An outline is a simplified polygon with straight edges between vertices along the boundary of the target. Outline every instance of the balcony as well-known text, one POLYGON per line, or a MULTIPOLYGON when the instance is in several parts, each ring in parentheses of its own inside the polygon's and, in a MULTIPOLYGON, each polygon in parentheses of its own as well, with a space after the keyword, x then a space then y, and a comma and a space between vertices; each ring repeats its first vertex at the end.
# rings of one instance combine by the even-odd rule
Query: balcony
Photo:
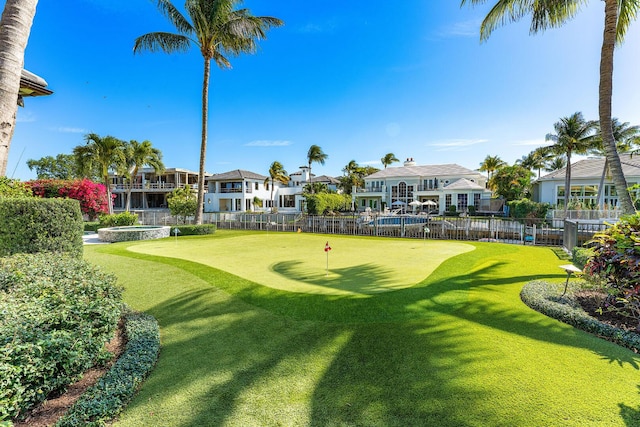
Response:
MULTIPOLYGON (((138 183, 134 184, 112 184, 111 187, 112 191, 119 192, 131 190, 134 191, 172 191, 177 188, 185 188, 187 184, 163 183, 147 183, 143 184, 138 183)), ((190 184, 191 190, 197 190, 198 187, 197 184, 190 184)))

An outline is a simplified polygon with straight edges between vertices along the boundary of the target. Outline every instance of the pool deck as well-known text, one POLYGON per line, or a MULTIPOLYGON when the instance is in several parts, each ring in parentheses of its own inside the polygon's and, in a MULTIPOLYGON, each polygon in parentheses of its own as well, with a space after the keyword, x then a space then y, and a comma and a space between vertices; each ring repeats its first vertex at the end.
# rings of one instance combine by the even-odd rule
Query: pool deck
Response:
POLYGON ((83 242, 85 245, 100 244, 107 244, 110 242, 104 242, 100 240, 97 233, 91 233, 87 234, 83 234, 83 242))

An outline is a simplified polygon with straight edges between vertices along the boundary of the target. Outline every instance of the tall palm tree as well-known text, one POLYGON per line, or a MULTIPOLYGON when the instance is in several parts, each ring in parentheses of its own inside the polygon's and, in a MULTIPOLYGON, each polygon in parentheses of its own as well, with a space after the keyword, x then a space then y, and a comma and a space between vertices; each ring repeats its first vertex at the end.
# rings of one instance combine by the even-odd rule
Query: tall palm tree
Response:
POLYGON ((285 185, 289 182, 290 178, 287 172, 279 161, 274 161, 269 168, 269 176, 265 180, 265 185, 271 182, 271 210, 273 213, 274 201, 273 195, 274 189, 274 182, 276 181, 280 182, 285 185))
POLYGON ((487 155, 483 161, 480 165, 479 171, 487 171, 487 180, 489 180, 494 171, 507 164, 498 156, 493 156, 487 155))
POLYGON ((124 145, 125 162, 127 170, 129 184, 127 192, 127 197, 125 209, 128 213, 130 209, 131 195, 133 183, 141 167, 148 166, 152 168, 156 174, 163 174, 165 167, 162 161, 162 154, 160 150, 153 147, 151 142, 146 140, 141 143, 135 140, 132 140, 124 145))
MULTIPOLYGON (((622 123, 616 118, 612 118, 612 126, 616 147, 618 153, 627 153, 631 151, 640 144, 640 126, 632 126, 627 122, 622 123)), ((598 128, 598 134, 595 141, 595 145, 590 152, 592 154, 605 157, 605 160, 598 189, 597 201, 600 207, 604 207, 604 184, 605 178, 610 170, 602 136, 598 128)))
POLYGON ((15 127, 21 74, 24 62, 24 55, 32 24, 36 11, 37 0, 6 0, 3 12, 0 21, 0 175, 5 177, 10 146, 15 127))
POLYGON ((537 170, 539 179, 541 175, 541 171, 544 167, 549 157, 545 155, 546 151, 537 149, 532 151, 528 154, 521 157, 521 159, 516 160, 516 163, 523 167, 532 171, 537 170))
POLYGON ((383 165, 385 169, 390 165, 395 162, 399 162, 399 159, 392 153, 388 153, 383 157, 381 158, 381 162, 383 165))
POLYGON ((571 188, 571 158, 572 154, 585 154, 595 146, 596 138, 594 132, 597 128, 597 121, 586 121, 581 112, 577 112, 570 116, 562 118, 554 124, 555 134, 547 134, 546 140, 555 143, 547 148, 550 152, 556 155, 560 155, 566 158, 565 180, 564 203, 564 211, 566 216, 571 188))
MULTIPOLYGON (((599 101, 599 122, 606 156, 618 194, 622 211, 628 214, 635 212, 617 150, 612 123, 612 100, 613 60, 616 43, 622 42, 630 24, 635 19, 640 9, 640 1, 634 0, 603 0, 605 4, 603 40, 601 49, 600 68, 599 101)), ((530 32, 535 33, 550 28, 559 27, 577 14, 582 6, 589 2, 585 0, 564 0, 560 1, 552 0, 541 1, 525 0, 498 0, 481 24, 480 35, 482 41, 486 40, 496 28, 508 22, 514 22, 529 14, 532 16, 530 32)), ((486 3, 487 0, 461 0, 461 5, 486 3)))
POLYGON ((355 160, 350 160, 349 162, 342 170, 343 173, 348 176, 356 172, 359 168, 359 166, 355 160))
POLYGON ((544 166, 544 170, 548 172, 559 170, 565 167, 566 165, 566 160, 564 156, 557 156, 546 162, 544 166))
POLYGON ((109 210, 109 214, 113 214, 113 204, 109 179, 109 170, 120 171, 126 163, 124 151, 124 142, 112 136, 101 137, 93 132, 85 136, 86 145, 77 146, 73 149, 73 153, 76 157, 79 168, 83 171, 99 170, 102 181, 106 188, 109 210))
MULTIPOLYGON (((309 149, 307 155, 309 174, 309 178, 308 183, 311 184, 311 167, 313 162, 319 163, 324 166, 325 161, 329 156, 323 152, 322 148, 317 145, 312 145, 309 149)), ((313 188, 311 186, 312 193, 314 193, 313 188)))
POLYGON ((248 9, 235 9, 242 0, 186 0, 185 7, 188 17, 184 15, 168 0, 155 0, 161 13, 175 26, 177 33, 153 32, 138 37, 135 41, 133 51, 137 53, 147 50, 152 52, 161 51, 167 53, 186 52, 193 43, 198 47, 204 59, 204 74, 202 90, 202 125, 197 201, 198 207, 195 218, 196 224, 201 224, 204 204, 204 179, 208 129, 208 98, 210 74, 210 63, 212 58, 220 68, 232 68, 227 56, 245 53, 254 53, 257 49, 257 41, 266 38, 266 33, 269 28, 284 25, 281 20, 271 17, 257 17, 252 15, 248 9))

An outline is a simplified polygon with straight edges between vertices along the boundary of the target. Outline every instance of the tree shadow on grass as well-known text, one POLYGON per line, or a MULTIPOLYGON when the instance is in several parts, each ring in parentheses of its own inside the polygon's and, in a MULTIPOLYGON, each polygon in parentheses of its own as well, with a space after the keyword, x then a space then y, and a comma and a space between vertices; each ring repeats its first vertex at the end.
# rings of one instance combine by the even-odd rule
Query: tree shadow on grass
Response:
MULTIPOLYGON (((633 408, 623 403, 619 403, 620 410, 620 414, 627 427, 635 427, 640 426, 640 406, 633 408)), ((637 387, 640 389, 640 386, 637 387)))

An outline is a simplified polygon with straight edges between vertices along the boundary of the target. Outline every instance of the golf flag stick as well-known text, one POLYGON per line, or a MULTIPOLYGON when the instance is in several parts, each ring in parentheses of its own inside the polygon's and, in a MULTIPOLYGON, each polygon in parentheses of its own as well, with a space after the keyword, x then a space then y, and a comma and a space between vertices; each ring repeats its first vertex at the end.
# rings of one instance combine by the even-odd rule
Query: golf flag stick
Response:
POLYGON ((329 251, 332 249, 327 240, 324 250, 326 254, 326 276, 328 276, 328 272, 329 256, 329 251))

